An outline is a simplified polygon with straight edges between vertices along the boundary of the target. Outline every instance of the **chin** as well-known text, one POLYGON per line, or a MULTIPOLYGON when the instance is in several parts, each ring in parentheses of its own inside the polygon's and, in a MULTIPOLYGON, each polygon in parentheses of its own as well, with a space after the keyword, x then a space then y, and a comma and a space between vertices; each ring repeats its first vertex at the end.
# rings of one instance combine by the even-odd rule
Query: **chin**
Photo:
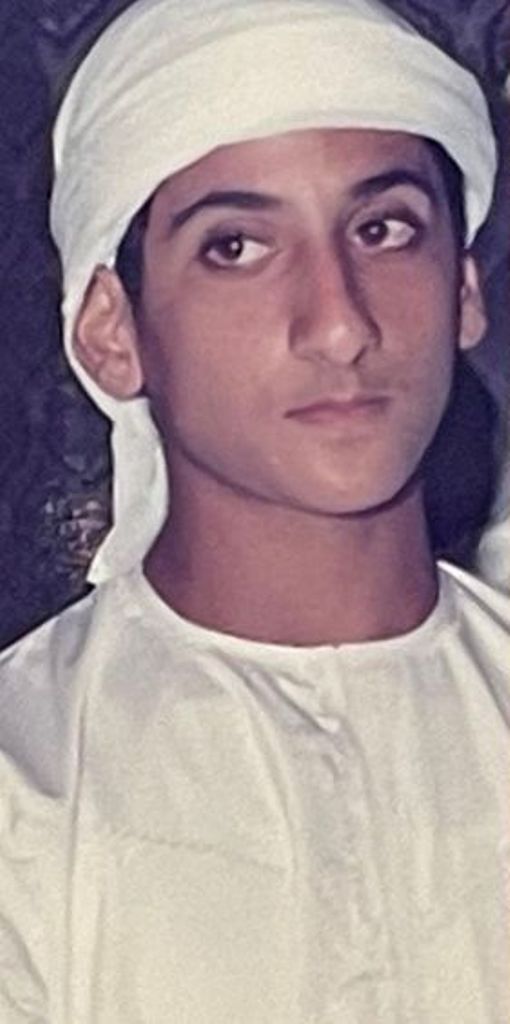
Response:
POLYGON ((291 495, 291 503, 297 508, 328 516, 352 516, 361 515, 397 505, 406 499, 419 486, 418 477, 415 468, 404 474, 400 466, 400 472, 396 472, 385 474, 377 480, 373 478, 356 481, 352 480, 346 488, 345 477, 336 481, 315 480, 307 487, 305 494, 301 487, 291 495))

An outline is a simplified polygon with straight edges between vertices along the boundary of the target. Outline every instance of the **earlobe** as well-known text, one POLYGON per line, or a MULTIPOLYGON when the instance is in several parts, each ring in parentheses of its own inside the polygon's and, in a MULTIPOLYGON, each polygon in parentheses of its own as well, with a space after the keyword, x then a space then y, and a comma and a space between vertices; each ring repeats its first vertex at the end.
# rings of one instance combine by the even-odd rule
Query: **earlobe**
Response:
POLYGON ((140 393, 143 383, 143 375, 138 352, 138 339, 136 326, 129 301, 122 284, 116 272, 105 267, 98 267, 91 280, 75 325, 73 340, 74 351, 80 363, 101 389, 114 398, 128 399, 140 393))
POLYGON ((468 350, 476 346, 483 338, 487 329, 487 318, 485 304, 481 289, 478 270, 475 260, 470 256, 465 256, 463 263, 463 269, 460 299, 460 319, 459 346, 461 350, 468 350))

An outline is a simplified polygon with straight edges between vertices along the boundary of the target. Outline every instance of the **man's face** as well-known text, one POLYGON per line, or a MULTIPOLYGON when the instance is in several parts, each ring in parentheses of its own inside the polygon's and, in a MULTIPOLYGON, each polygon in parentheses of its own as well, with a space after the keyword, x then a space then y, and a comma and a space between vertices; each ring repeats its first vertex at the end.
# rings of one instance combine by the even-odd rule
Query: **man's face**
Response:
POLYGON ((392 499, 412 476, 439 423, 448 395, 461 322, 461 273, 441 174, 425 141, 404 134, 362 130, 312 130, 221 148, 165 182, 154 197, 145 239, 139 345, 147 391, 166 444, 171 477, 193 471, 261 499, 321 514, 351 513, 374 508, 392 499))

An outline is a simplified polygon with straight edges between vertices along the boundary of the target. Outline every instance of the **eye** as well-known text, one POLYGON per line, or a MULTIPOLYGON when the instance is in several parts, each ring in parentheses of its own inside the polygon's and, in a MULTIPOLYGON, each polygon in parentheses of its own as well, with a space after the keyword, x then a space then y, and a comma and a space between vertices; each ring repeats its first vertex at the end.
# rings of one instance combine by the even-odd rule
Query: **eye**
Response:
POLYGON ((365 248, 374 249, 378 251, 397 250, 408 247, 417 240, 420 234, 421 225, 409 217, 401 217, 389 216, 387 217, 375 217, 357 226, 354 233, 356 242, 365 248))
POLYGON ((200 258, 207 264, 211 264, 219 268, 240 267, 248 267, 255 264, 267 254, 269 246, 245 235, 241 232, 225 234, 209 238, 200 251, 200 258))

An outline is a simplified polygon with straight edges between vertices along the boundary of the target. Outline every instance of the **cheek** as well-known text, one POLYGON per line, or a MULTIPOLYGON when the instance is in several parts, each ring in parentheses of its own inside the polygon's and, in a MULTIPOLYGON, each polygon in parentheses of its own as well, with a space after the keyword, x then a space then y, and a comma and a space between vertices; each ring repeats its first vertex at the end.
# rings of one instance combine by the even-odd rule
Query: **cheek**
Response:
POLYGON ((394 435, 395 446, 412 457, 420 456, 433 438, 447 404, 450 393, 459 331, 459 317, 455 266, 438 255, 434 264, 427 260, 426 264, 414 267, 411 263, 402 268, 398 288, 395 282, 379 291, 378 314, 381 318, 380 323, 386 324, 386 349, 383 342, 379 352, 383 376, 399 397, 395 407, 394 435))
POLYGON ((147 391, 157 419, 167 435, 191 430, 195 434, 206 431, 227 432, 233 437, 237 427, 254 414, 263 416, 269 406, 273 380, 277 369, 282 331, 275 323, 274 311, 259 303, 259 316, 248 315, 245 304, 210 301, 205 302, 179 303, 175 314, 169 308, 145 331, 143 360, 147 391))
POLYGON ((391 269, 386 279, 379 277, 377 291, 372 297, 375 315, 382 328, 383 338, 393 339, 392 346, 395 354, 403 363, 408 362, 410 367, 415 366, 416 374, 434 377, 436 373, 440 375, 450 366, 459 338, 459 312, 457 270, 453 258, 446 258, 443 250, 439 249, 423 259, 403 261, 397 276, 391 269))
POLYGON ((425 444, 427 444, 438 425, 448 400, 453 376, 455 351, 451 333, 452 327, 451 322, 446 321, 434 324, 432 329, 414 334, 412 347, 408 346, 397 355, 392 367, 393 381, 403 398, 402 413, 404 420, 402 424, 402 441, 412 440, 413 435, 422 436, 425 444), (406 430, 404 423, 409 424, 406 430))

